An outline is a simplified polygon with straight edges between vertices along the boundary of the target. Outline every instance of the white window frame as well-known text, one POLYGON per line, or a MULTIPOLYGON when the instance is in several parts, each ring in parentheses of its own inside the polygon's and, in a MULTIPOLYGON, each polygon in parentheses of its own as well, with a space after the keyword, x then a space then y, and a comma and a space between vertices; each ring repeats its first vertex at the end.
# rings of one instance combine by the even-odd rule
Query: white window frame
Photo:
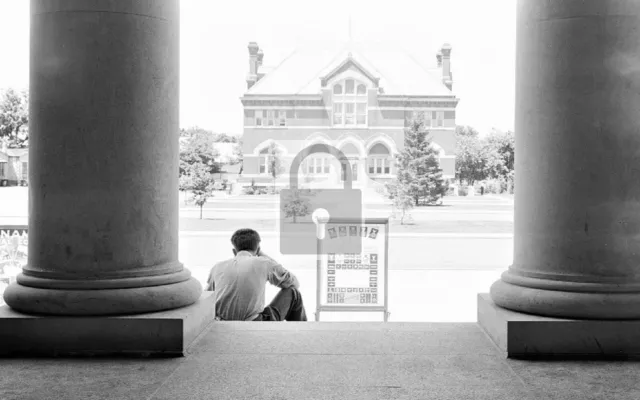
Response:
POLYGON ((266 126, 277 126, 276 123, 276 110, 266 110, 266 126))
POLYGON ((367 85, 357 79, 351 78, 346 78, 333 84, 332 91, 333 101, 332 116, 331 120, 334 127, 368 127, 368 90, 367 85), (353 93, 347 94, 346 91, 348 81, 352 81, 354 90, 353 93), (338 85, 342 86, 342 90, 341 94, 334 93, 335 87, 338 85), (358 113, 358 104, 364 104, 364 113, 358 113), (358 88, 363 85, 366 91, 358 95, 358 88), (353 108, 353 112, 347 112, 347 105, 353 108), (341 105, 341 112, 336 111, 336 105, 341 105), (365 121, 361 122, 363 116, 365 121))
POLYGON ((6 172, 7 168, 6 169, 7 162, 0 162, 0 177, 4 177, 6 176, 6 172))
POLYGON ((373 176, 387 176, 392 174, 392 157, 389 155, 369 155, 367 161, 367 169, 368 175, 373 176), (373 172, 371 172, 371 168, 373 165, 373 172), (380 172, 377 171, 380 170, 380 172))
POLYGON ((286 110, 278 110, 278 126, 286 126, 287 119, 286 114, 286 110))
POLYGON ((270 175, 272 170, 270 161, 273 156, 270 154, 261 152, 259 155, 259 168, 258 173, 261 175, 270 175))
POLYGON ((262 127, 282 127, 287 126, 287 111, 285 110, 267 109, 269 110, 255 110, 255 126, 262 127))
POLYGON ((25 180, 27 180, 28 176, 28 162, 24 162, 24 160, 21 164, 22 179, 25 180))
POLYGON ((431 114, 431 120, 432 118, 431 126, 436 127, 444 127, 444 111, 432 111, 431 114))
POLYGON ((305 175, 313 175, 317 176, 322 175, 327 175, 331 173, 331 165, 330 158, 326 157, 311 157, 305 160, 303 170, 305 175))

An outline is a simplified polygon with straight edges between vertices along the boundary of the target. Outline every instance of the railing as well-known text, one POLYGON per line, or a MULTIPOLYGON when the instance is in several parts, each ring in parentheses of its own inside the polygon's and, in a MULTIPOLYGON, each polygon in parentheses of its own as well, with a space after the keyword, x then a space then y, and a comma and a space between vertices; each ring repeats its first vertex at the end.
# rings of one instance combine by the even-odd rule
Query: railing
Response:
POLYGON ((15 281, 16 277, 27 263, 28 237, 28 226, 24 225, 4 225, 0 227, 0 305, 5 305, 2 299, 2 295, 7 286, 15 281))

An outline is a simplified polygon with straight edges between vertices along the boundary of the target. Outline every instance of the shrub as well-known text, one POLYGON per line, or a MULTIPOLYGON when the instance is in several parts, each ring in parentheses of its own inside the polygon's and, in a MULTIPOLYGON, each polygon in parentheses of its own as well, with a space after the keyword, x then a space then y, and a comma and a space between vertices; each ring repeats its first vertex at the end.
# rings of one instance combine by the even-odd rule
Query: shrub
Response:
POLYGON ((253 187, 249 186, 250 187, 244 187, 244 193, 247 195, 254 195, 255 193, 255 191, 253 187))
POLYGON ((459 196, 467 196, 468 194, 468 186, 467 184, 464 184, 460 185, 458 190, 459 196))

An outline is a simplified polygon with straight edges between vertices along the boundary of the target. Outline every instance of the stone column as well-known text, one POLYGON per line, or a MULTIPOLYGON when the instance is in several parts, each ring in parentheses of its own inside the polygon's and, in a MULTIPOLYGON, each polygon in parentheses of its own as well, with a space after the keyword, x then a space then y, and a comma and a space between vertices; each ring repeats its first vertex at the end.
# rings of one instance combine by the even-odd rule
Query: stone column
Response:
POLYGON ((554 317, 584 319, 640 319, 640 92, 640 2, 629 0, 541 1, 536 0, 519 0, 517 29, 516 116, 516 174, 514 263, 491 288, 491 297, 497 305, 516 311, 554 317))
POLYGON ((192 304, 200 297, 202 286, 178 260, 179 0, 110 1, 106 0, 31 0, 30 100, 30 159, 29 256, 28 265, 4 294, 5 302, 16 311, 55 315, 106 315, 131 314, 172 309, 192 304))

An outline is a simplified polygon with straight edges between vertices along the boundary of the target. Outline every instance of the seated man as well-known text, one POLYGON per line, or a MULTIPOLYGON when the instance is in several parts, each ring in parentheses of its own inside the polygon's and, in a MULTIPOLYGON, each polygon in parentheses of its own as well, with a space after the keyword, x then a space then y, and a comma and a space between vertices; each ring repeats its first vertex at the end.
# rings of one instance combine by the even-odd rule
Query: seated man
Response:
POLYGON ((220 320, 237 321, 307 321, 297 278, 274 260, 262 252, 260 248, 260 235, 252 229, 240 229, 233 234, 231 240, 233 247, 234 258, 218 263, 213 267, 207 281, 208 285, 207 290, 216 291, 216 315, 220 320), (270 304, 265 307, 264 302, 266 281, 281 289, 270 304))

